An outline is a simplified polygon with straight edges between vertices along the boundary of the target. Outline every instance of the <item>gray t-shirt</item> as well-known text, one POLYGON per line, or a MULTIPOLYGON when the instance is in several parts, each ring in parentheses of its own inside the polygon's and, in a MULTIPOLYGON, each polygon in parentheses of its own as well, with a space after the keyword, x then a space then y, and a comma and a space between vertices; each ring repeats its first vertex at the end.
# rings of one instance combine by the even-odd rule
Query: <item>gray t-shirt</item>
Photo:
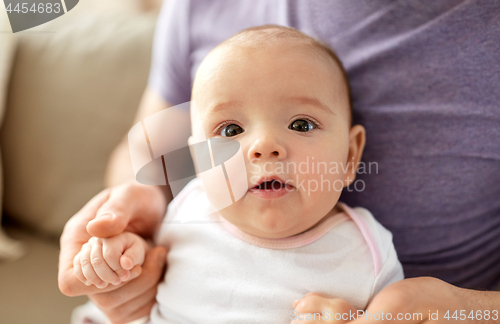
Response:
POLYGON ((409 1, 373 0, 242 0, 168 0, 160 15, 155 42, 149 86, 159 92, 165 100, 174 105, 189 101, 192 82, 197 69, 206 54, 218 44, 244 28, 271 23, 294 27, 329 44, 335 50, 345 66, 352 88, 355 122, 364 125, 367 131, 367 141, 363 159, 366 167, 358 177, 366 185, 363 191, 343 192, 341 200, 352 206, 361 206, 370 210, 378 221, 393 232, 395 246, 407 277, 433 276, 459 286, 475 288, 492 288, 500 279, 500 1, 414 0, 409 1))

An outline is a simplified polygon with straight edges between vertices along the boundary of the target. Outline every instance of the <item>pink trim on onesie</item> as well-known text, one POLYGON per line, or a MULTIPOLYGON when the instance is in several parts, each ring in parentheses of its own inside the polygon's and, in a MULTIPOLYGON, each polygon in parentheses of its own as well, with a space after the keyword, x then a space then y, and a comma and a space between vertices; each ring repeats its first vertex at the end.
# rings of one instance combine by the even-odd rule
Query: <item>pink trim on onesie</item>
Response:
POLYGON ((365 240, 368 245, 372 255, 374 266, 375 277, 377 277, 381 270, 382 266, 382 259, 380 251, 376 242, 368 226, 364 220, 355 211, 345 204, 339 201, 337 204, 343 211, 347 213, 359 228, 365 240))
POLYGON ((310 244, 316 241, 322 237, 334 227, 351 218, 360 230, 370 250, 374 264, 375 277, 377 277, 381 269, 381 255, 377 245, 365 221, 352 209, 342 202, 338 202, 338 205, 343 211, 322 220, 311 229, 303 233, 289 237, 278 239, 270 239, 258 237, 245 233, 218 214, 218 216, 222 222, 224 227, 234 236, 248 243, 259 247, 280 250, 296 248, 310 244))
POLYGON ((311 229, 303 233, 289 237, 278 239, 270 239, 253 236, 242 231, 219 215, 224 226, 229 232, 238 238, 248 243, 264 248, 282 250, 296 248, 311 244, 326 234, 331 229, 337 225, 349 219, 344 213, 339 213, 320 221, 320 222, 311 229))

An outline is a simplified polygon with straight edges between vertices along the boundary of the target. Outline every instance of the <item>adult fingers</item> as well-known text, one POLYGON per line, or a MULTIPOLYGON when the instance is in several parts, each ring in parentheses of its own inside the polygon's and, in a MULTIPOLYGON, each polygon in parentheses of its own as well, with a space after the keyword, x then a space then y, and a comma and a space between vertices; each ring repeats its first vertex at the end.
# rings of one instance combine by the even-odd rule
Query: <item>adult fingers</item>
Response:
POLYGON ((414 324, 427 323, 429 320, 429 313, 434 309, 435 305, 427 305, 421 300, 419 290, 426 288, 421 286, 414 286, 411 280, 407 279, 392 284, 383 289, 380 293, 376 295, 368 306, 366 310, 357 320, 349 323, 355 324, 396 323, 414 324))
MULTIPOLYGON (((101 309, 112 323, 129 323, 129 322, 150 314, 152 306, 153 306, 156 300, 157 286, 152 286, 147 290, 140 295, 133 299, 117 307, 113 308, 101 308, 101 309)), ((93 295, 88 297, 95 303, 93 295)))
POLYGON ((126 230, 147 237, 151 236, 164 215, 167 203, 164 195, 160 188, 156 186, 149 186, 131 182, 113 188, 106 202, 102 204, 95 214, 95 218, 87 224, 87 230, 92 236, 105 238, 117 235, 126 230))

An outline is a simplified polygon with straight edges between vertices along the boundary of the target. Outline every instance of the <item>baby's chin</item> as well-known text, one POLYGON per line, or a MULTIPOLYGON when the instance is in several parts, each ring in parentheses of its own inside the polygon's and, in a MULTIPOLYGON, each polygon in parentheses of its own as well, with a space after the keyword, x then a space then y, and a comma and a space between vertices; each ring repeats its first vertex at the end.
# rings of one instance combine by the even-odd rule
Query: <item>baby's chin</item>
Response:
POLYGON ((307 230, 309 226, 300 224, 300 222, 289 215, 252 215, 245 213, 237 213, 231 215, 239 215, 236 217, 232 217, 229 215, 225 215, 221 212, 221 216, 244 232, 251 235, 263 238, 272 239, 277 239, 289 237, 298 234, 307 230))

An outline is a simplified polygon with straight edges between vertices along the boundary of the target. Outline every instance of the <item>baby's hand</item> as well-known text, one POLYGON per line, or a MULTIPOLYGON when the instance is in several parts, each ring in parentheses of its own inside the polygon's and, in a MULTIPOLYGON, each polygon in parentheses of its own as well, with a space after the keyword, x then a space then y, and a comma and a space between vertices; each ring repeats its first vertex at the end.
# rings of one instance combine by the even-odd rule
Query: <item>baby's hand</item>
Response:
POLYGON ((349 322, 350 314, 356 314, 356 309, 343 299, 337 298, 330 298, 318 293, 310 292, 301 299, 294 302, 295 315, 297 318, 290 323, 295 324, 302 323, 306 324, 321 323, 333 323, 337 324, 349 322), (317 317, 313 317, 315 313, 317 317), (308 313, 311 314, 308 318, 308 313), (338 313, 337 317, 334 316, 338 313), (304 318, 301 320, 298 318, 304 318))
POLYGON ((149 246, 144 239, 137 235, 129 232, 125 232, 116 236, 109 238, 101 238, 93 237, 86 243, 82 246, 81 250, 75 257, 73 261, 73 267, 75 276, 87 286, 94 285, 99 288, 105 288, 109 283, 117 285, 124 281, 128 280, 130 276, 130 270, 137 265, 141 265, 144 261, 146 251, 149 250, 149 246))

